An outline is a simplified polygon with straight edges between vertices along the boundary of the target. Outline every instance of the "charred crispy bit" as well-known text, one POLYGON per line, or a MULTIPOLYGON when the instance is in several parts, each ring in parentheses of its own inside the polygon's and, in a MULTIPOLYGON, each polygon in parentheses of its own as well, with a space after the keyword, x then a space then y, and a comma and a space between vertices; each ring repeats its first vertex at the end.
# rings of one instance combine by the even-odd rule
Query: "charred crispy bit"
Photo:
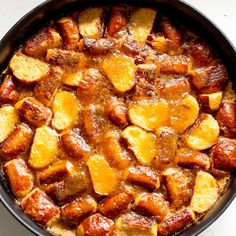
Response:
POLYGON ((108 112, 110 120, 115 124, 121 127, 122 127, 126 126, 128 122, 127 115, 127 109, 125 104, 123 100, 119 99, 116 97, 112 97, 108 102, 108 112))
POLYGON ((53 65, 64 66, 74 66, 76 65, 82 60, 83 54, 78 52, 67 50, 60 49, 54 48, 56 49, 49 49, 47 50, 46 61, 51 64, 53 65))
POLYGON ((161 222, 169 213, 169 207, 168 203, 161 194, 151 193, 143 193, 139 195, 138 195, 135 200, 135 210, 139 212, 141 214, 148 216, 153 216, 157 222, 161 222))
POLYGON ((0 87, 0 103, 3 104, 15 104, 13 103, 17 102, 19 95, 16 89, 16 86, 12 76, 8 75, 6 75, 0 87))
POLYGON ((159 57, 160 67, 160 72, 164 74, 177 74, 182 75, 187 74, 188 70, 188 64, 187 59, 186 57, 182 55, 174 56, 170 56, 166 54, 159 57))
POLYGON ((223 139, 219 139, 216 144, 212 147, 210 154, 212 161, 213 168, 219 169, 222 170, 229 171, 236 167, 236 141, 231 139, 225 138, 221 138, 223 139))
POLYGON ((187 144, 190 147, 197 150, 203 150, 209 148, 215 144, 219 136, 220 131, 218 123, 213 117, 213 116, 209 114, 204 113, 199 116, 199 117, 192 127, 188 130, 184 137, 187 144))
POLYGON ((78 20, 78 24, 80 33, 83 37, 92 38, 98 39, 102 37, 104 33, 104 18, 103 16, 104 12, 102 8, 100 7, 91 7, 86 9, 79 14, 78 20))
POLYGON ((166 169, 163 174, 163 178, 164 184, 167 190, 168 197, 170 201, 172 206, 177 209, 182 207, 183 206, 187 206, 190 202, 192 196, 193 188, 193 181, 194 181, 192 173, 190 171, 179 168, 175 168, 169 167, 171 168, 166 169))
POLYGON ((191 95, 188 94, 182 98, 178 103, 176 103, 171 106, 170 126, 178 133, 182 133, 197 120, 199 113, 199 105, 196 99, 191 95))
MULTIPOLYGON (((142 47, 137 41, 133 40, 132 41, 129 37, 123 44, 122 47, 122 51, 126 52, 124 53, 132 57, 137 56, 141 53, 142 49, 142 47)), ((145 46, 144 47, 145 49, 145 46)))
POLYGON ((84 50, 85 52, 91 54, 89 55, 94 55, 96 56, 101 55, 105 55, 113 49, 114 49, 115 45, 115 41, 111 39, 108 39, 104 38, 96 40, 97 39, 84 38, 84 50))
POLYGON ((52 115, 51 110, 48 108, 47 108, 40 102, 34 98, 32 97, 26 97, 15 104, 15 107, 21 116, 23 116, 28 122, 37 127, 38 127, 49 124, 50 120, 51 122, 52 115))
POLYGON ((137 66, 137 70, 136 75, 138 77, 142 77, 148 80, 155 80, 159 73, 159 70, 158 65, 154 64, 141 64, 137 66))
POLYGON ((207 154, 201 152, 197 150, 192 149, 185 147, 184 147, 177 150, 176 157, 177 161, 180 166, 188 167, 192 167, 197 166, 205 170, 208 170, 210 167, 210 159, 207 154))
POLYGON ((206 67, 202 67, 194 69, 189 72, 190 80, 193 86, 197 89, 199 93, 213 93, 224 90, 226 86, 228 83, 228 77, 226 69, 224 65, 222 64, 217 64, 212 66, 206 67))
POLYGON ((10 135, 13 130, 15 126, 18 122, 19 121, 19 117, 17 112, 15 108, 11 106, 5 106, 0 108, 0 143, 1 143, 10 135))
POLYGON ((198 213, 202 213, 210 209, 214 204, 218 198, 219 197, 218 192, 218 187, 216 179, 210 174, 206 172, 200 170, 197 174, 194 187, 194 192, 191 200, 190 207, 192 210, 198 213))
POLYGON ((156 10, 148 8, 140 8, 132 13, 130 19, 129 26, 129 30, 130 34, 134 37, 134 39, 138 41, 138 42, 145 43, 146 40, 148 35, 151 33, 155 19, 157 14, 156 10))
POLYGON ((59 182, 63 180, 73 174, 75 171, 73 164, 68 161, 62 160, 61 160, 54 163, 49 167, 48 168, 43 170, 38 173, 37 177, 39 184, 50 184, 55 182, 59 182))
POLYGON ((128 146, 128 148, 132 150, 137 159, 140 164, 145 165, 149 165, 152 161, 156 155, 157 150, 156 143, 156 139, 155 135, 140 128, 136 126, 129 126, 123 130, 121 134, 121 135, 125 142, 128 146))
POLYGON ((223 101, 215 117, 219 124, 221 132, 222 132, 225 137, 231 138, 235 138, 236 136, 236 101, 234 100, 227 100, 223 101))
POLYGON ((183 41, 183 38, 182 33, 172 22, 171 23, 169 19, 166 18, 162 20, 161 25, 161 29, 163 34, 166 38, 170 40, 168 43, 168 47, 172 50, 176 50, 182 45, 183 41))
POLYGON ((52 129, 46 126, 42 126, 42 127, 36 129, 35 136, 34 135, 33 143, 31 147, 30 156, 28 160, 28 162, 31 168, 37 169, 41 169, 46 167, 53 161, 54 161, 57 156, 58 152, 58 136, 56 132, 52 129))
POLYGON ((152 131, 157 129, 162 126, 164 126, 168 124, 170 112, 168 103, 164 101, 154 101, 144 100, 139 103, 133 104, 131 104, 128 110, 128 115, 130 120, 132 124, 139 126, 148 131, 152 131))
POLYGON ((83 171, 79 170, 75 172, 75 173, 64 180, 60 182, 58 182, 51 184, 46 188, 46 192, 53 200, 56 204, 61 206, 72 201, 87 189, 87 178, 86 174, 83 171))
POLYGON ((45 193, 45 192, 39 189, 40 188, 36 188, 28 194, 21 202, 21 206, 23 209, 25 214, 29 215, 32 218, 38 223, 49 226, 52 223, 59 217, 60 211, 60 210, 45 193))
POLYGON ((99 128, 99 124, 98 122, 96 112, 97 114, 97 110, 96 106, 92 105, 88 105, 90 106, 85 107, 82 112, 82 116, 84 128, 86 135, 91 138, 95 136, 96 136, 97 132, 98 134, 99 128))
POLYGON ((199 94, 198 96, 198 100, 201 105, 201 107, 203 111, 208 113, 212 113, 218 110, 220 106, 222 99, 223 92, 222 91, 218 91, 220 92, 217 92, 209 94, 199 94))
POLYGON ((164 36, 160 35, 156 35, 156 36, 152 34, 150 34, 147 39, 148 46, 149 44, 158 54, 162 54, 168 52, 168 41, 164 36))
POLYGON ((25 55, 19 52, 18 52, 13 55, 13 56, 10 61, 9 65, 15 77, 20 81, 24 83, 32 83, 38 81, 39 81, 43 78, 49 73, 50 69, 49 65, 46 63, 42 61, 25 55))
POLYGON ((118 32, 119 32, 127 25, 128 21, 128 17, 127 10, 124 8, 113 8, 111 12, 110 18, 108 23, 107 30, 108 35, 112 37, 115 37, 118 32))
POLYGON ((137 67, 136 77, 137 81, 135 87, 135 96, 137 96, 139 100, 139 98, 143 99, 146 97, 151 97, 155 95, 154 91, 155 89, 155 85, 156 77, 158 76, 159 72, 159 66, 155 64, 138 64, 137 67))
POLYGON ((77 158, 81 158, 87 155, 90 151, 90 147, 80 135, 72 131, 62 135, 61 137, 61 141, 64 148, 67 153, 72 157, 77 158))
POLYGON ((50 27, 46 28, 45 28, 29 40, 26 43, 24 47, 24 52, 28 55, 34 57, 43 57, 46 55, 47 49, 52 48, 57 48, 62 46, 62 39, 60 35, 54 28, 50 27))
POLYGON ((137 167, 130 167, 128 172, 127 181, 131 182, 130 183, 145 187, 151 190, 154 190, 159 188, 160 186, 160 180, 157 172, 149 167, 139 166, 135 166, 137 167))
POLYGON ((78 120, 78 118, 80 111, 80 104, 78 100, 73 92, 65 91, 61 90, 56 93, 52 106, 53 115, 54 115, 52 122, 52 126, 57 130, 64 130, 70 128, 76 124, 78 120))
POLYGON ((79 42, 80 38, 78 26, 77 24, 72 17, 68 16, 69 17, 64 17, 59 20, 58 22, 62 36, 65 49, 72 50, 76 51, 77 50, 79 46, 79 42))
POLYGON ((110 195, 101 201, 98 206, 98 210, 104 215, 110 218, 114 218, 121 214, 128 206, 131 202, 132 202, 133 198, 132 194, 125 190, 121 191, 118 192, 112 195, 110 195))
POLYGON ((102 145, 102 149, 105 156, 109 163, 112 167, 120 169, 124 169, 128 167, 129 162, 128 161, 127 154, 123 149, 120 143, 120 138, 121 138, 118 132, 114 131, 109 131, 104 135, 102 145))
POLYGON ((178 136, 176 134, 173 129, 166 127, 161 127, 163 128, 159 128, 157 132, 157 157, 158 161, 162 163, 170 164, 175 162, 175 157, 177 149, 177 140, 178 136))
POLYGON ((8 162, 4 165, 4 171, 10 184, 11 190, 15 197, 19 198, 23 197, 29 193, 32 189, 34 185, 33 176, 26 164, 24 160, 20 159, 15 159, 8 162))
POLYGON ((3 143, 1 147, 0 154, 5 158, 3 159, 8 160, 17 156, 26 151, 29 147, 31 143, 33 136, 33 132, 28 125, 24 124, 21 124, 16 127, 16 128, 11 134, 3 143))
POLYGON ((36 85, 34 89, 34 93, 35 97, 45 105, 49 107, 50 107, 56 93, 60 85, 62 76, 62 72, 59 68, 55 67, 52 67, 51 70, 50 74, 42 80, 36 85))
POLYGON ((114 191, 116 189, 118 182, 118 178, 117 171, 109 166, 109 165, 105 158, 102 156, 96 154, 94 155, 89 157, 87 161, 87 165, 89 169, 90 174, 92 181, 93 187, 95 192, 100 195, 107 195, 114 191))
POLYGON ((110 55, 104 59, 100 65, 102 70, 103 70, 106 75, 111 82, 115 89, 119 92, 125 92, 129 90, 134 86, 135 82, 136 65, 134 63, 133 59, 130 58, 123 54, 121 54, 115 53, 110 55))
POLYGON ((190 85, 187 78, 180 78, 178 79, 173 79, 168 81, 163 85, 160 88, 160 96, 167 100, 175 100, 179 99, 185 95, 190 92, 190 85))
POLYGON ((95 200, 91 197, 89 196, 85 196, 87 197, 82 197, 75 201, 71 203, 64 205, 61 209, 61 215, 62 219, 70 224, 77 224, 85 217, 95 212, 97 208, 97 204, 95 200))
POLYGON ((103 235, 109 236, 113 236, 114 234, 114 221, 104 216, 99 213, 96 213, 83 220, 77 229, 77 235, 80 236, 105 236, 103 235))
POLYGON ((155 221, 151 219, 132 212, 123 215, 116 220, 115 225, 115 229, 116 235, 129 236, 139 235, 152 236, 156 236, 157 234, 157 225, 155 221))
POLYGON ((171 235, 183 229, 195 221, 195 215, 193 211, 190 209, 188 208, 184 208, 174 213, 167 218, 159 225, 158 230, 158 235, 165 236, 171 235))
POLYGON ((215 59, 211 49, 207 44, 206 42, 199 39, 195 39, 190 42, 189 51, 190 54, 192 58, 193 64, 198 67, 210 65, 215 59))

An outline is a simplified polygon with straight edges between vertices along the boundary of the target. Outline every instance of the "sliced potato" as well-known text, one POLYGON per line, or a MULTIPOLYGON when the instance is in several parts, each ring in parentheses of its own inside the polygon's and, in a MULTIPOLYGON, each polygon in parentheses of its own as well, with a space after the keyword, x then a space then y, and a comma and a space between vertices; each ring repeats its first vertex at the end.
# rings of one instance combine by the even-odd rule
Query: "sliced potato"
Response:
POLYGON ((122 137, 127 143, 129 147, 134 153, 140 164, 147 165, 151 163, 157 152, 156 145, 156 140, 155 135, 144 130, 136 126, 128 126, 127 128, 123 130, 121 135, 122 137))
POLYGON ((38 81, 45 77, 49 72, 50 68, 48 64, 42 61, 25 55, 21 53, 15 53, 11 60, 9 65, 15 77, 21 81, 22 82, 26 83, 30 83, 38 81))
POLYGON ((77 71, 79 72, 70 73, 65 75, 62 81, 63 83, 63 84, 71 86, 79 86, 80 82, 81 81, 83 77, 83 72, 81 71, 77 71))
POLYGON ((63 130, 69 128, 75 124, 76 124, 78 116, 80 109, 80 105, 74 94, 70 92, 66 91, 59 91, 55 96, 55 98, 52 105, 52 109, 54 116, 52 121, 52 125, 55 129, 59 130, 63 130))
POLYGON ((115 88, 116 89, 120 92, 125 92, 129 90, 134 86, 135 82, 135 77, 136 67, 134 63, 133 59, 121 54, 111 54, 103 60, 100 66, 107 76, 115 88))
POLYGON ((218 187, 216 179, 211 175, 208 173, 203 171, 199 171, 197 174, 194 189, 194 193, 191 202, 190 206, 192 210, 198 213, 202 213, 206 211, 211 208, 216 201, 219 196, 218 195, 218 187))
POLYGON ((191 95, 186 95, 179 103, 175 104, 171 107, 171 113, 170 124, 173 129, 178 133, 182 133, 183 132, 196 121, 197 118, 199 113, 199 105, 196 99, 191 95))
POLYGON ((157 234, 157 225, 155 221, 149 218, 144 217, 135 213, 127 213, 129 214, 120 215, 122 216, 118 218, 115 223, 115 229, 116 235, 123 236, 156 236, 157 234))
POLYGON ((209 94, 200 94, 198 97, 198 101, 200 102, 202 109, 206 112, 213 112, 219 109, 222 99, 223 92, 221 91, 218 92, 209 94))
POLYGON ((203 150, 209 148, 215 144, 219 136, 220 129, 219 128, 218 122, 214 119, 212 115, 208 114, 202 114, 195 123, 190 129, 185 136, 185 140, 189 147, 194 148, 192 149, 203 150))
POLYGON ((128 115, 131 122, 132 123, 141 127, 149 131, 154 130, 160 127, 160 126, 164 126, 168 124, 169 118, 169 105, 165 102, 142 102, 142 103, 131 105, 128 111, 128 115))
POLYGON ((56 158, 58 150, 58 137, 56 132, 50 128, 46 126, 39 127, 41 128, 36 129, 36 131, 31 149, 30 156, 28 162, 31 167, 32 168, 37 169, 41 169, 47 166, 56 158))
POLYGON ((87 165, 89 169, 93 184, 94 191, 98 194, 103 195, 107 195, 114 191, 117 186, 118 182, 118 177, 116 171, 110 167, 106 160, 103 156, 97 155, 93 155, 92 157, 91 155, 87 162, 87 165))
POLYGON ((19 117, 14 107, 10 106, 6 106, 1 108, 0 109, 0 143, 2 143, 10 134, 13 130, 15 126, 19 120, 19 117))
POLYGON ((153 9, 147 8, 141 8, 137 10, 131 15, 130 22, 129 30, 132 36, 139 42, 145 43, 145 42, 153 27, 154 22, 156 17, 157 12, 153 9))
POLYGON ((90 7, 80 13, 78 18, 78 22, 80 34, 84 37, 91 38, 95 38, 97 39, 101 37, 103 33, 103 21, 102 23, 103 9, 100 7, 94 8, 90 7))

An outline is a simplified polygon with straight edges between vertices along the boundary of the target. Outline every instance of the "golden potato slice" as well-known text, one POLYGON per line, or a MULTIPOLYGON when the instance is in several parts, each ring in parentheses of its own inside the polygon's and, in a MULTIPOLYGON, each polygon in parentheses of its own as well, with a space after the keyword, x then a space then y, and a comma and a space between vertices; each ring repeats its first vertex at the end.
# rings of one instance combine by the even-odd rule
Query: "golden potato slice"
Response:
POLYGON ((199 113, 199 105, 196 99, 191 95, 187 95, 178 103, 173 105, 171 108, 171 113, 170 124, 172 128, 176 130, 177 133, 181 133, 183 132, 196 121, 197 118, 199 113))
POLYGON ((149 131, 154 130, 160 127, 161 126, 166 126, 169 120, 169 105, 165 102, 142 102, 144 103, 134 104, 136 105, 131 105, 128 111, 128 115, 130 120, 132 124, 137 125, 149 131))
POLYGON ((80 34, 84 37, 97 39, 101 37, 103 33, 103 21, 102 23, 103 9, 100 7, 94 8, 90 7, 80 13, 78 18, 78 22, 80 34))
POLYGON ((156 146, 156 139, 155 135, 144 130, 136 126, 128 126, 127 128, 122 131, 121 135, 124 140, 125 140, 129 147, 134 153, 140 164, 145 165, 150 164, 153 159, 156 155, 157 151, 156 146))
POLYGON ((201 105, 201 108, 206 112, 213 112, 219 109, 222 99, 223 92, 221 91, 218 92, 209 94, 201 94, 198 96, 198 100, 201 105))
POLYGON ((80 109, 80 105, 74 94, 70 92, 66 91, 59 91, 55 96, 55 98, 52 105, 52 109, 54 116, 52 122, 52 127, 58 130, 63 130, 69 128, 75 124, 76 124, 78 116, 80 109))
POLYGON ((87 165, 89 169, 93 184, 94 191, 98 194, 103 195, 107 195, 114 191, 117 186, 118 182, 118 177, 116 171, 110 167, 106 160, 103 156, 97 155, 92 155, 94 156, 90 156, 87 162, 87 165))
POLYGON ((139 42, 145 43, 145 42, 153 27, 153 24, 155 20, 157 12, 153 9, 147 8, 141 8, 137 10, 131 15, 130 22, 129 30, 132 36, 139 42))
POLYGON ((202 114, 195 123, 190 129, 187 133, 185 137, 185 140, 188 146, 194 149, 199 150, 203 150, 209 148, 215 144, 219 136, 220 129, 219 128, 218 122, 214 119, 212 115, 208 114, 202 114))
POLYGON ((211 208, 216 201, 218 197, 218 187, 216 179, 211 175, 208 173, 203 171, 199 171, 197 174, 195 183, 193 196, 190 204, 190 208, 194 211, 198 213, 202 213, 206 211, 211 208))
POLYGON ((10 106, 6 106, 1 108, 0 109, 0 143, 2 143, 10 134, 13 130, 15 126, 19 120, 19 117, 14 107, 10 106))
POLYGON ((80 82, 81 81, 83 77, 83 72, 81 71, 77 71, 79 72, 70 73, 65 75, 62 81, 63 83, 63 84, 71 86, 79 86, 80 82))
POLYGON ((102 70, 103 70, 115 88, 116 89, 120 92, 125 92, 129 90, 133 87, 135 83, 135 79, 136 67, 134 63, 133 59, 121 54, 111 54, 111 55, 105 58, 100 65, 102 70))
POLYGON ((157 234, 157 225, 155 221, 149 218, 139 215, 135 213, 130 213, 123 215, 116 220, 115 225, 115 229, 116 235, 125 236, 156 236, 157 234))
POLYGON ((31 149, 30 156, 28 162, 31 168, 38 169, 39 169, 43 168, 47 166, 56 158, 58 150, 58 137, 56 132, 50 128, 46 126, 39 127, 41 128, 36 129, 36 131, 31 149))
POLYGON ((50 69, 49 65, 46 63, 42 61, 25 55, 21 53, 15 53, 11 60, 9 65, 15 77, 18 79, 22 82, 26 83, 30 83, 41 80, 44 77, 49 73, 50 69))

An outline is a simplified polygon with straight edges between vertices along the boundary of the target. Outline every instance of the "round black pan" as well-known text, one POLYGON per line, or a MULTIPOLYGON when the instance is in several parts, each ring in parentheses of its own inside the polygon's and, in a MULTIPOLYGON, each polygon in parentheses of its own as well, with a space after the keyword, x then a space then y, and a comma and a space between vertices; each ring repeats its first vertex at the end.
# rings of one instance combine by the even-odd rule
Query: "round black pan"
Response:
MULTIPOLYGON (((225 35, 205 16, 188 4, 183 1, 173 0, 88 0, 48 0, 37 7, 27 14, 11 28, 4 38, 0 41, 0 69, 1 71, 6 67, 11 56, 14 51, 26 38, 34 33, 39 29, 47 22, 63 13, 76 10, 88 6, 96 5, 129 4, 137 6, 146 6, 153 7, 167 13, 169 15, 179 18, 183 24, 187 25, 196 30, 206 39, 210 42, 219 56, 226 66, 229 74, 229 78, 236 84, 236 54, 235 49, 225 35)), ((200 220, 195 224, 179 233, 178 236, 192 236, 197 235, 205 229, 223 213, 235 197, 236 193, 236 170, 232 174, 232 180, 223 196, 219 199, 214 207, 200 220)), ((3 173, 0 173, 0 198, 2 202, 11 213, 18 220, 35 234, 45 236, 49 235, 45 230, 25 215, 15 201, 13 196, 7 186, 3 173)))

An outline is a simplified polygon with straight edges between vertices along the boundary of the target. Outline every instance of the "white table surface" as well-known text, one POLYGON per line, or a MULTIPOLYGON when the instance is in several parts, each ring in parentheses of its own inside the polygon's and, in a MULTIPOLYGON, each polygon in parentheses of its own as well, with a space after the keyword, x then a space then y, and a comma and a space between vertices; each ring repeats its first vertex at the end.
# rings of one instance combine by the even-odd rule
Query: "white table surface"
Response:
MULTIPOLYGON (((236 0, 185 0, 204 13, 220 27, 225 33, 236 47, 236 30, 235 26, 236 22, 236 0)), ((0 0, 0 38, 2 38, 9 29, 15 23, 26 13, 34 7, 44 1, 42 0, 0 0)), ((199 236, 232 236, 236 235, 235 227, 236 211, 236 200, 234 200, 230 206, 222 216, 217 220, 206 230, 199 236)), ((0 202, 0 236, 32 236, 33 234, 26 229, 12 217, 0 202)))

